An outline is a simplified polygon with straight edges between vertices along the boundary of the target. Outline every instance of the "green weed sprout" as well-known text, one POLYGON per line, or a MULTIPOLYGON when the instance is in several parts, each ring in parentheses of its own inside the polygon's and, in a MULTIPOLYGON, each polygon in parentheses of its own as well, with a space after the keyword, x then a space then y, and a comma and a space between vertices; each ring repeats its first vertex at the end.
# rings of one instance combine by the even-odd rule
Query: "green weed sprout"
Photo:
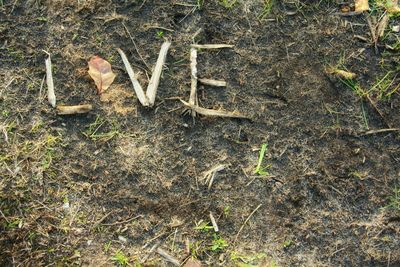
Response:
POLYGON ((121 266, 127 266, 129 264, 129 260, 127 256, 121 251, 119 251, 121 250, 117 251, 113 257, 111 257, 111 260, 115 262, 121 266))
POLYGON ((262 145, 260 153, 259 152, 258 164, 254 173, 258 175, 264 176, 265 175, 269 175, 269 173, 267 171, 267 170, 270 166, 271 165, 263 166, 262 165, 263 161, 268 145, 266 143, 262 145))

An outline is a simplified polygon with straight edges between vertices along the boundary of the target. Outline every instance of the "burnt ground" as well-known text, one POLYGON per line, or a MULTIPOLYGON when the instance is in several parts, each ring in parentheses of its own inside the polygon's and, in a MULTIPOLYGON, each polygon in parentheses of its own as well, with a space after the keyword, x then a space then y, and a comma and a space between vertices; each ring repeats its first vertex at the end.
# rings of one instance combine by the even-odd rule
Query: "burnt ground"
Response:
POLYGON ((223 1, 111 1, 9 1, 0 1, 0 101, 1 113, 0 162, 0 266, 66 266, 70 265, 97 266, 123 265, 125 260, 132 266, 170 266, 154 249, 158 246, 180 261, 193 257, 206 266, 400 266, 400 193, 396 196, 400 181, 400 153, 398 131, 375 133, 369 131, 400 127, 399 60, 399 34, 391 29, 400 23, 397 17, 392 17, 383 38, 377 43, 377 52, 371 44, 367 16, 374 23, 384 11, 376 4, 367 15, 339 16, 342 1, 275 1, 270 12, 265 1, 239 1, 231 7, 224 6, 223 1), (199 86, 199 102, 202 107, 240 111, 252 120, 198 117, 194 120, 182 114, 182 105, 176 98, 188 99, 190 88, 189 47, 193 43, 233 43, 234 49, 199 50, 198 62, 199 76, 227 80, 227 89, 199 86), (153 66, 164 38, 172 42, 154 108, 140 107, 116 48, 124 49, 144 86, 150 71, 140 58, 123 24, 128 29, 147 65, 153 66), (43 50, 51 53, 58 104, 93 104, 94 108, 89 114, 60 116, 47 104, 43 50), (94 83, 87 75, 87 63, 92 55, 99 55, 111 63, 118 77, 102 96, 97 95, 94 83), (325 71, 330 65, 357 73, 357 78, 346 83, 325 71), (203 179, 204 172, 219 164, 227 166, 216 177, 209 191, 203 179), (254 174, 262 144, 268 144, 263 163, 266 174, 254 174), (210 211, 214 215, 220 230, 216 235, 210 227, 210 211))

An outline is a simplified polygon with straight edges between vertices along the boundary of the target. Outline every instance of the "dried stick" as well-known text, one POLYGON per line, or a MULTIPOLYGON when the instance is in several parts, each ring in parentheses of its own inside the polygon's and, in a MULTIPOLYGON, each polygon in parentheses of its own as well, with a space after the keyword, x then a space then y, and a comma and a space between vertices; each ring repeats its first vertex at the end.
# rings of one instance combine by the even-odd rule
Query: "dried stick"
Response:
POLYGON ((378 107, 375 102, 376 101, 373 101, 369 95, 366 95, 367 100, 369 101, 372 106, 380 116, 385 124, 389 127, 387 128, 394 128, 391 124, 391 123, 387 121, 385 116, 382 112, 378 107))
POLYGON ((387 128, 389 129, 385 129, 371 130, 367 131, 360 135, 362 135, 362 136, 366 135, 370 135, 374 134, 383 133, 393 132, 400 131, 400 128, 387 128))
POLYGON ((171 44, 171 43, 167 41, 165 42, 164 42, 161 48, 157 62, 153 73, 148 86, 147 89, 146 94, 149 101, 150 106, 153 106, 155 101, 157 91, 162 71, 162 69, 164 65, 168 51, 169 48, 171 44))
POLYGON ((212 213, 210 211, 210 219, 213 226, 215 232, 219 232, 219 228, 214 217, 212 213))
POLYGON ((46 71, 46 79, 48 90, 48 100, 51 106, 54 108, 56 107, 56 97, 54 91, 54 85, 52 73, 52 67, 50 53, 49 56, 45 61, 46 71))
POLYGON ((181 265, 179 261, 180 260, 178 260, 170 255, 164 250, 160 248, 156 248, 158 249, 156 250, 158 254, 159 254, 163 257, 169 262, 176 266, 180 266, 181 265))
POLYGON ((218 110, 208 109, 202 108, 196 105, 192 105, 180 99, 180 100, 183 104, 191 109, 196 112, 204 116, 217 117, 236 118, 249 119, 251 119, 239 113, 235 112, 229 112, 218 110))
POLYGON ((149 101, 142 88, 125 54, 119 47, 117 50, 120 55, 122 60, 124 64, 131 81, 134 88, 136 94, 138 98, 140 103, 144 106, 149 106, 149 101))
MULTIPOLYGON (((197 75, 197 51, 195 48, 191 48, 190 51, 190 59, 191 79, 191 89, 189 101, 189 104, 193 105, 197 105, 198 100, 197 99, 197 80, 198 82, 197 75)), ((192 116, 194 117, 197 115, 196 114, 193 110, 192 112, 192 116)))
POLYGON ((251 213, 245 221, 239 230, 235 238, 234 242, 236 242, 239 235, 243 229, 245 225, 246 225, 249 220, 254 214, 262 205, 263 204, 259 204, 251 213))
POLYGON ((234 46, 235 45, 221 44, 202 44, 204 45, 197 44, 193 44, 192 43, 191 48, 202 49, 214 49, 229 48, 233 48, 234 46))
POLYGON ((56 107, 58 115, 67 115, 80 114, 87 113, 92 110, 92 105, 90 104, 84 104, 84 105, 66 106, 64 106, 60 105, 56 107))
POLYGON ((203 84, 217 87, 226 87, 226 82, 222 80, 205 79, 199 78, 201 79, 197 79, 203 84))

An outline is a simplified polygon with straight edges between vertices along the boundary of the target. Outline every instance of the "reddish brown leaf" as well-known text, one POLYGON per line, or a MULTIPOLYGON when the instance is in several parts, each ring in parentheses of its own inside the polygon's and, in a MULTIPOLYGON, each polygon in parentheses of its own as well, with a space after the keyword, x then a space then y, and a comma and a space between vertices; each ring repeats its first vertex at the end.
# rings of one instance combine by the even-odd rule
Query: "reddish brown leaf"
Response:
POLYGON ((95 56, 91 58, 91 59, 88 63, 89 67, 89 71, 88 72, 91 77, 95 82, 97 89, 98 94, 102 94, 104 91, 108 89, 111 84, 112 84, 116 76, 112 71, 110 63, 98 56, 95 56))

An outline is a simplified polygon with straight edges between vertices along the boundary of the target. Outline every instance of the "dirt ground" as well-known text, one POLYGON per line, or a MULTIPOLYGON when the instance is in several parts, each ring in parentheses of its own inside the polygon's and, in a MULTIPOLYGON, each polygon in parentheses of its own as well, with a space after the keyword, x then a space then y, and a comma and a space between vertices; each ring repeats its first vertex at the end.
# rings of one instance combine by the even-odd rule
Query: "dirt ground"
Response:
POLYGON ((285 1, 239 0, 231 6, 232 1, 82 0, 67 1, 57 0, 2 0, 0 8, 0 266, 7 266, 175 266, 156 250, 160 248, 183 264, 189 258, 196 258, 205 266, 400 266, 400 158, 399 135, 393 128, 400 128, 399 62, 400 36, 395 27, 400 24, 397 16, 391 17, 383 37, 373 46, 368 19, 375 26, 383 13, 381 6, 372 1, 371 11, 362 15, 343 16, 343 10, 352 6, 352 1, 285 1), (182 114, 183 108, 178 98, 188 100, 190 89, 189 49, 192 43, 233 44, 233 49, 199 50, 198 61, 199 77, 227 80, 227 88, 199 85, 199 102, 202 107, 242 112, 252 120, 200 117, 194 119, 182 114), (116 48, 124 50, 145 88, 164 39, 172 41, 154 108, 141 107, 116 48), (88 114, 59 116, 46 100, 45 51, 51 53, 57 103, 68 105, 91 103, 95 108, 88 114), (110 61, 117 76, 111 87, 100 96, 87 73, 87 62, 95 54, 110 61), (328 73, 331 66, 356 73, 356 79, 344 80, 328 73), (225 168, 216 174, 211 189, 204 180, 204 173, 221 163, 225 168), (263 143, 267 144, 262 173, 255 173, 263 143), (210 212, 216 220, 220 232, 215 233, 210 220, 210 212))

